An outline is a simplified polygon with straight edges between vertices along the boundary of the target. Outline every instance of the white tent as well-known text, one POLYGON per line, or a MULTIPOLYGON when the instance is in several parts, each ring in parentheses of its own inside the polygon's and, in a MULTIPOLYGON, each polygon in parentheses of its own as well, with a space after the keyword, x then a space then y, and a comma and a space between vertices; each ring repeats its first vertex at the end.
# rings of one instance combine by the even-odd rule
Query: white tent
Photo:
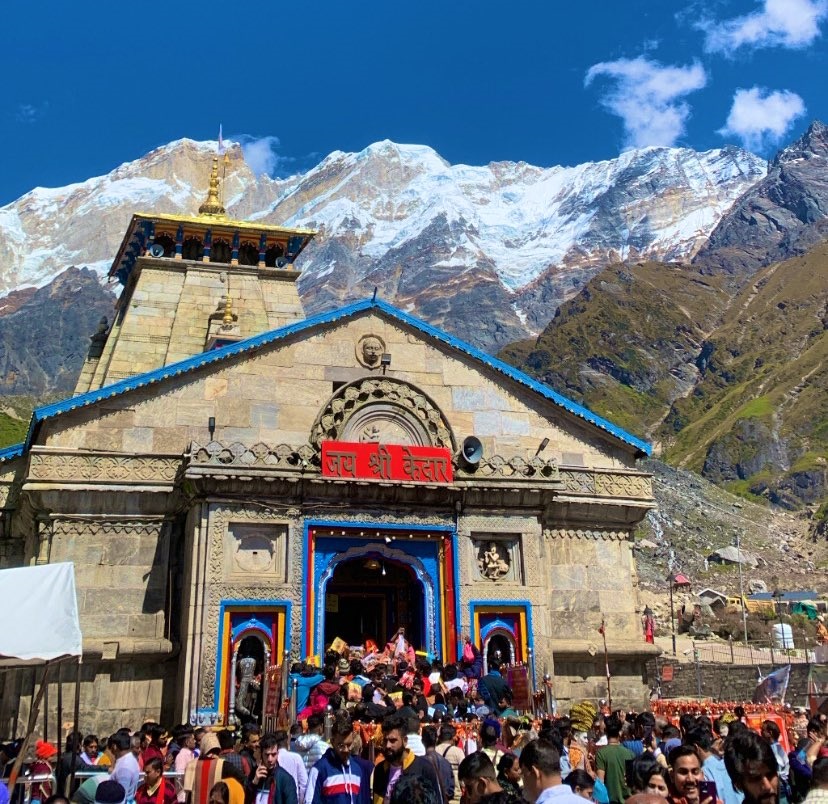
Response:
MULTIPOLYGON (((0 605, 12 615, 0 631, 0 667, 40 665, 44 667, 42 679, 38 690, 31 703, 27 732, 9 778, 8 789, 12 793, 35 726, 38 710, 47 685, 50 666, 76 656, 78 669, 75 691, 75 729, 77 729, 82 638, 79 621, 73 563, 52 564, 0 570, 0 605)), ((61 723, 60 704, 58 722, 61 723)))
POLYGON ((13 613, 0 631, 0 666, 42 664, 66 657, 82 655, 82 637, 79 622, 73 563, 59 563, 0 570, 0 608, 13 613))

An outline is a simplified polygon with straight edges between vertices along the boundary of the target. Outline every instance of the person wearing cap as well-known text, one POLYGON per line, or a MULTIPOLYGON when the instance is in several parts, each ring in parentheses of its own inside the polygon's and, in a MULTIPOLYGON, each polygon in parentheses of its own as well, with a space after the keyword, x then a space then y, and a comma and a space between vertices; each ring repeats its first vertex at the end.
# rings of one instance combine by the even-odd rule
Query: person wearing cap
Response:
POLYGON ((124 787, 119 782, 109 779, 99 782, 95 792, 95 796, 94 800, 95 804, 124 804, 126 800, 126 792, 124 787))
MULTIPOLYGON (((29 766, 29 772, 32 777, 45 776, 51 776, 58 752, 57 748, 52 744, 42 740, 37 740, 35 748, 35 761, 29 766)), ((44 801, 50 797, 54 791, 52 781, 34 782, 31 787, 31 802, 44 801)))
POLYGON ((132 739, 128 734, 119 731, 112 735, 109 741, 115 752, 116 758, 114 766, 111 772, 111 779, 117 782, 124 788, 127 802, 133 802, 139 784, 141 771, 138 760, 132 749, 132 739))
POLYGON ((247 782, 242 772, 236 767, 220 757, 221 747, 217 734, 211 732, 205 732, 201 739, 199 757, 189 762, 185 769, 183 787, 189 804, 208 804, 210 792, 216 782, 223 781, 229 786, 231 804, 239 799, 244 800, 245 787, 247 782))

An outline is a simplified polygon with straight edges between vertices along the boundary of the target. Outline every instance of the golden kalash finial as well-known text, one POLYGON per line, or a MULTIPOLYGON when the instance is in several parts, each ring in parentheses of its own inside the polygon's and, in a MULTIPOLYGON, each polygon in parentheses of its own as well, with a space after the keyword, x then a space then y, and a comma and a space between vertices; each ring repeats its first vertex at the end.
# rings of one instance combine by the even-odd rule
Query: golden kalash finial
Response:
POLYGON ((225 298, 224 312, 222 320, 223 326, 228 327, 233 325, 236 317, 234 315, 232 309, 232 299, 228 293, 225 298))
POLYGON ((218 164, 218 157, 214 156, 212 162, 212 168, 209 181, 209 186, 207 199, 199 208, 199 215, 218 216, 224 216, 226 211, 220 200, 219 189, 218 164))

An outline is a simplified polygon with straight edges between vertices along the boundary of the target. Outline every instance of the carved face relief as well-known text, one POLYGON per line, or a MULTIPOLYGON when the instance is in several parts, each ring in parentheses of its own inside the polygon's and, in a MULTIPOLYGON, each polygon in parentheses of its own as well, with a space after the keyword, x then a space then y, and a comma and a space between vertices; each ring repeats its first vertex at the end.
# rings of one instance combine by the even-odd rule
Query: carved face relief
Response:
POLYGON ((357 344, 356 356, 359 363, 364 366, 371 369, 379 367, 382 355, 385 351, 385 344, 383 340, 377 336, 373 335, 364 335, 357 344))

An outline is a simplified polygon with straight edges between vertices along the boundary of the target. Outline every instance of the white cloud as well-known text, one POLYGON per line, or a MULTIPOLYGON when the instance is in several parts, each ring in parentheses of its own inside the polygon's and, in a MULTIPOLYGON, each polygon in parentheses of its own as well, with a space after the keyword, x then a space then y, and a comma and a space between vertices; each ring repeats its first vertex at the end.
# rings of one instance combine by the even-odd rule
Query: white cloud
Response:
POLYGON ((15 113, 15 118, 16 122, 26 124, 32 124, 38 121, 45 114, 48 109, 48 103, 44 102, 38 105, 23 103, 19 104, 15 113))
POLYGON ((625 147, 643 147, 651 145, 672 146, 684 132, 686 122, 690 114, 690 106, 681 98, 706 86, 707 78, 704 68, 698 62, 685 66, 669 66, 641 56, 634 59, 621 59, 611 62, 603 62, 593 65, 586 74, 585 85, 590 85, 597 77, 604 76, 614 80, 614 86, 604 96, 601 101, 605 108, 622 119, 625 128, 625 147))
POLYGON ((717 132, 726 137, 737 137, 747 149, 760 152, 770 146, 777 144, 788 132, 795 120, 805 114, 805 104, 800 96, 790 91, 772 91, 759 87, 748 89, 739 89, 735 92, 732 106, 725 126, 717 132))
POLYGON ((750 14, 723 21, 705 20, 698 25, 706 34, 705 49, 709 52, 729 53, 741 47, 761 48, 770 47, 802 48, 811 44, 820 34, 820 24, 828 15, 828 0, 763 0, 762 8, 750 14))
POLYGON ((278 154, 277 149, 280 144, 278 137, 274 136, 254 137, 247 135, 234 135, 232 139, 240 143, 245 161, 257 177, 264 174, 273 177, 282 164, 288 160, 278 154))

